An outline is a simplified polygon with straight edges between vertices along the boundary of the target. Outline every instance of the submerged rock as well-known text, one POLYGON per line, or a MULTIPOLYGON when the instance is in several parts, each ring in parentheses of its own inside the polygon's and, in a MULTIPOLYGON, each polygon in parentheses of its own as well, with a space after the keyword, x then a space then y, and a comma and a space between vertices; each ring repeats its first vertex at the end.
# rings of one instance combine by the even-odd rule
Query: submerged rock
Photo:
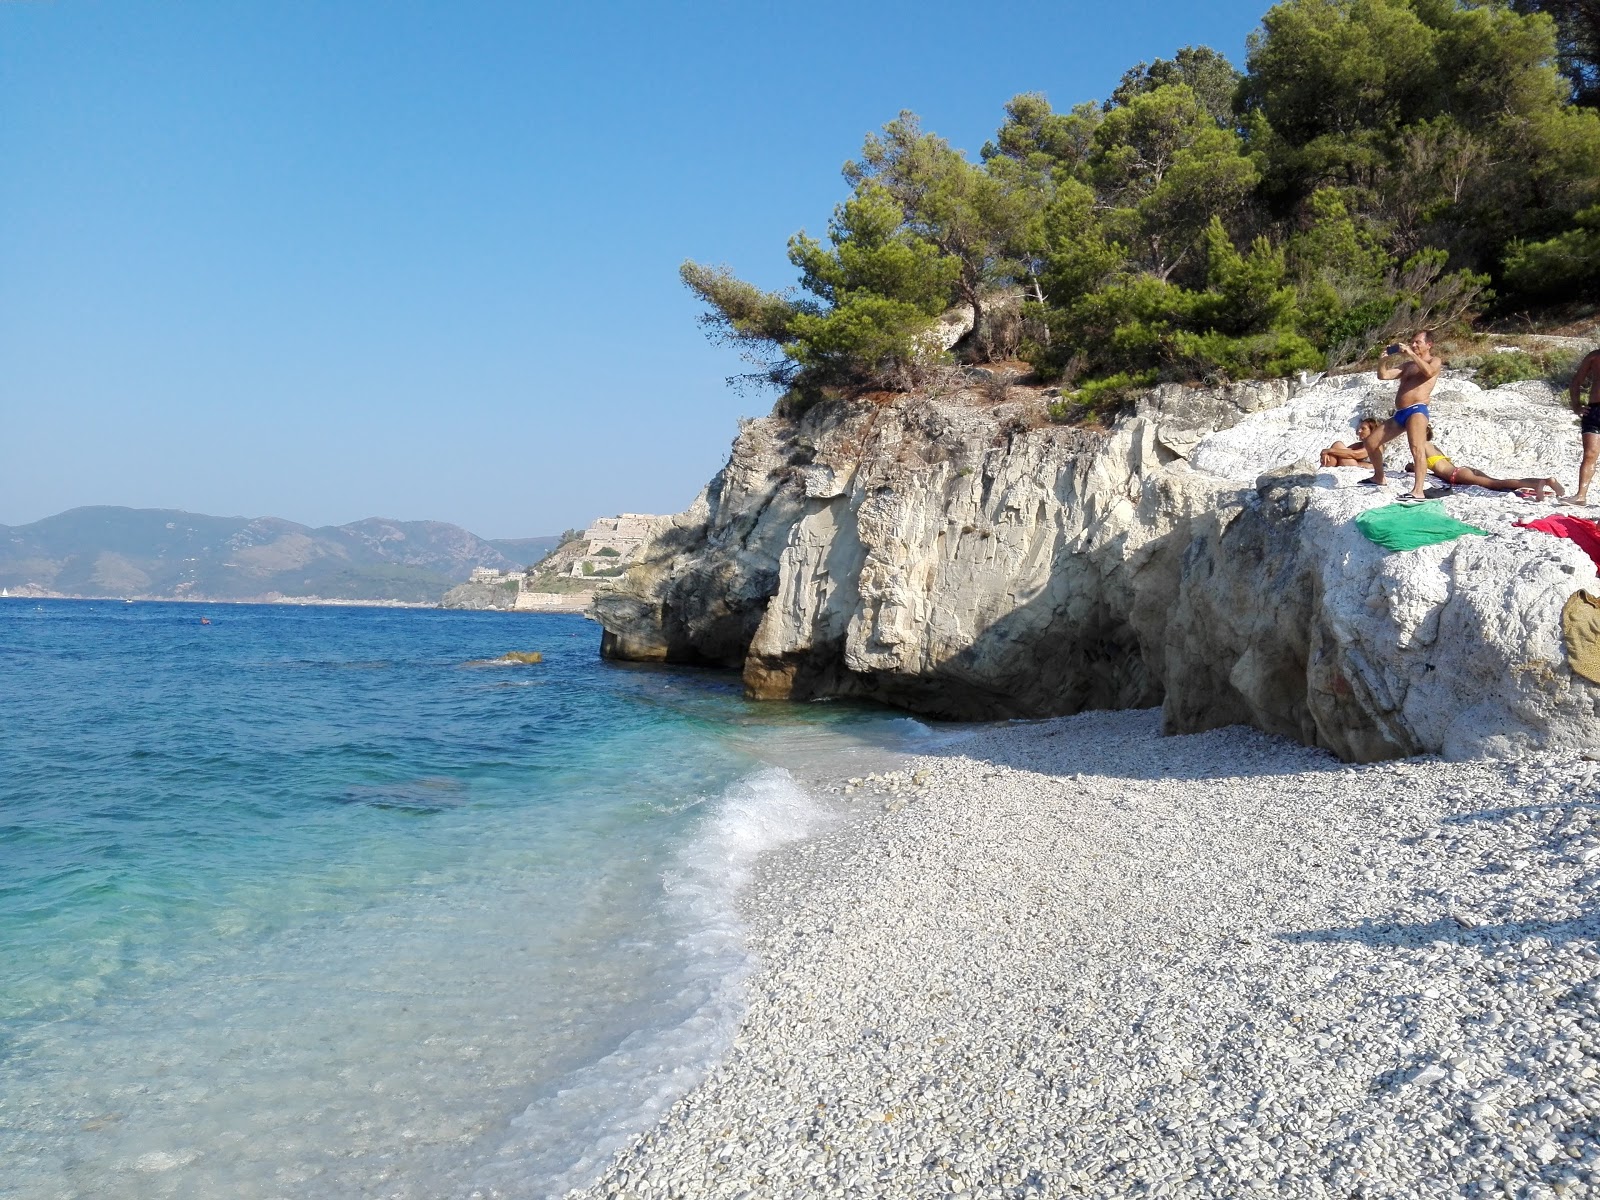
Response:
POLYGON ((465 665, 472 666, 528 665, 542 663, 542 654, 538 652, 527 652, 512 651, 494 659, 472 660, 465 665))
MULTIPOLYGON (((1567 596, 1594 577, 1594 565, 1572 543, 1514 526, 1551 510, 1504 494, 1457 488, 1445 506, 1489 534, 1392 555, 1364 539, 1352 518, 1409 485, 1402 442, 1390 446, 1391 491, 1358 486, 1366 469, 1321 470, 1316 452, 1334 439, 1351 440, 1358 415, 1392 408, 1393 387, 1367 375, 1322 380, 1293 394, 1287 382, 1154 390, 1114 425, 1092 429, 1046 424, 1042 396, 1020 388, 999 405, 967 393, 819 405, 797 419, 773 417, 744 423, 728 464, 691 508, 658 533, 635 568, 594 601, 606 656, 740 667, 754 697, 861 696, 948 718, 1038 717, 1098 708, 1162 705, 1169 733, 1244 722, 1360 761, 1418 753, 1502 754, 1559 742, 1600 743, 1599 688, 1571 675, 1562 652, 1560 614, 1567 596)), ((1507 475, 1552 474, 1574 483, 1579 443, 1571 415, 1547 399, 1445 377, 1432 405, 1437 439, 1456 462, 1507 475)))

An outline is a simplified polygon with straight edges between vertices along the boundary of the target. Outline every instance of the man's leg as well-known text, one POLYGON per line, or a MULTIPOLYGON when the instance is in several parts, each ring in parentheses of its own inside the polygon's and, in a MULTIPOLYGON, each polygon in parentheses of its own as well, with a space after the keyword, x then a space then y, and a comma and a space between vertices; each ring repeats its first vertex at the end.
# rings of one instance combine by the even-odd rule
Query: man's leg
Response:
POLYGON ((1405 428, 1412 456, 1413 468, 1413 485, 1411 494, 1418 499, 1424 498, 1424 486, 1427 474, 1426 457, 1428 417, 1422 413, 1413 413, 1407 420, 1405 428))
POLYGON ((1362 441, 1374 471, 1370 482, 1381 485, 1385 480, 1382 450, 1383 445, 1397 437, 1401 432, 1400 428, 1393 419, 1388 419, 1384 424, 1367 435, 1362 441))
POLYGON ((1583 454, 1578 481, 1578 486, 1574 498, 1577 503, 1587 503, 1587 492, 1598 461, 1600 461, 1600 434, 1582 433, 1583 454))

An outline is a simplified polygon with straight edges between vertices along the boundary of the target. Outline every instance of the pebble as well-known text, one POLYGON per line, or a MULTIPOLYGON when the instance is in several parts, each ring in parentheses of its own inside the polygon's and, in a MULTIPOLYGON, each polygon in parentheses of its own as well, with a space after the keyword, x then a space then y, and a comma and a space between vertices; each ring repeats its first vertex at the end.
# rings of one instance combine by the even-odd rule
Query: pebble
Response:
POLYGON ((721 1200, 749 1197, 1351 1196, 1593 1195, 1600 1178, 1600 990, 1595 981, 1600 922, 1591 897, 1600 818, 1593 804, 1593 756, 1553 753, 1513 762, 1404 761, 1358 766, 1246 729, 1162 739, 1156 712, 1120 712, 980 728, 903 769, 839 781, 825 790, 882 798, 816 842, 783 850, 763 863, 746 901, 751 943, 760 956, 732 1053, 576 1198, 652 1193, 721 1200))

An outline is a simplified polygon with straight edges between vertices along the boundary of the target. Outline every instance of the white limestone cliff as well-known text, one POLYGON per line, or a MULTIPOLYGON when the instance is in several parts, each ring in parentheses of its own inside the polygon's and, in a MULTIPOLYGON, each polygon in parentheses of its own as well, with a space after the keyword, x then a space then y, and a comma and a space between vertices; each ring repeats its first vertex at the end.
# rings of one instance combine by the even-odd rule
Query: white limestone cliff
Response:
MULTIPOLYGON (((1593 564, 1573 543, 1513 526, 1550 509, 1505 494, 1459 489, 1445 502, 1452 514, 1490 533, 1394 555, 1365 540, 1351 520, 1360 509, 1394 498, 1358 484, 1366 470, 1319 470, 1315 451, 1337 437, 1349 440, 1356 415, 1392 405, 1392 387, 1367 376, 1325 380, 1291 395, 1286 381, 1207 389, 1162 386, 1109 428, 1085 429, 1044 423, 1042 395, 1017 387, 996 404, 992 389, 819 406, 798 419, 771 417, 744 423, 728 464, 691 508, 660 533, 625 578, 595 600, 608 656, 738 666, 756 697, 863 696, 946 717, 1045 716, 1094 707, 1162 705, 1170 733, 1243 721, 1360 760, 1434 751, 1456 756, 1513 752, 1557 740, 1600 743, 1599 689, 1567 671, 1560 635, 1560 606, 1578 586, 1595 585, 1593 564)), ((1573 485, 1579 444, 1570 414, 1534 387, 1485 393, 1464 379, 1444 378, 1434 405, 1437 438, 1454 459, 1498 474, 1554 474, 1573 485)))

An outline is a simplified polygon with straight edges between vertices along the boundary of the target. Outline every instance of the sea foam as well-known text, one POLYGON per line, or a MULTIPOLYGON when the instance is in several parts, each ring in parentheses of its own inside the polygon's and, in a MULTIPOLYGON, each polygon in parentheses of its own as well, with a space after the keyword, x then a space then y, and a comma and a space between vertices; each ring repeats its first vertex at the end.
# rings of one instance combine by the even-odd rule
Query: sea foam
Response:
POLYGON ((591 1181, 617 1151, 650 1126, 728 1052, 745 1006, 743 987, 753 965, 738 904, 761 857, 780 846, 817 835, 840 818, 817 802, 785 768, 765 768, 735 781, 710 805, 701 835, 684 847, 665 876, 662 903, 669 911, 669 924, 683 930, 678 940, 681 965, 673 977, 658 977, 660 1024, 630 1033, 607 1055, 561 1080, 511 1122, 514 1132, 477 1181, 480 1185, 553 1196, 591 1181))

